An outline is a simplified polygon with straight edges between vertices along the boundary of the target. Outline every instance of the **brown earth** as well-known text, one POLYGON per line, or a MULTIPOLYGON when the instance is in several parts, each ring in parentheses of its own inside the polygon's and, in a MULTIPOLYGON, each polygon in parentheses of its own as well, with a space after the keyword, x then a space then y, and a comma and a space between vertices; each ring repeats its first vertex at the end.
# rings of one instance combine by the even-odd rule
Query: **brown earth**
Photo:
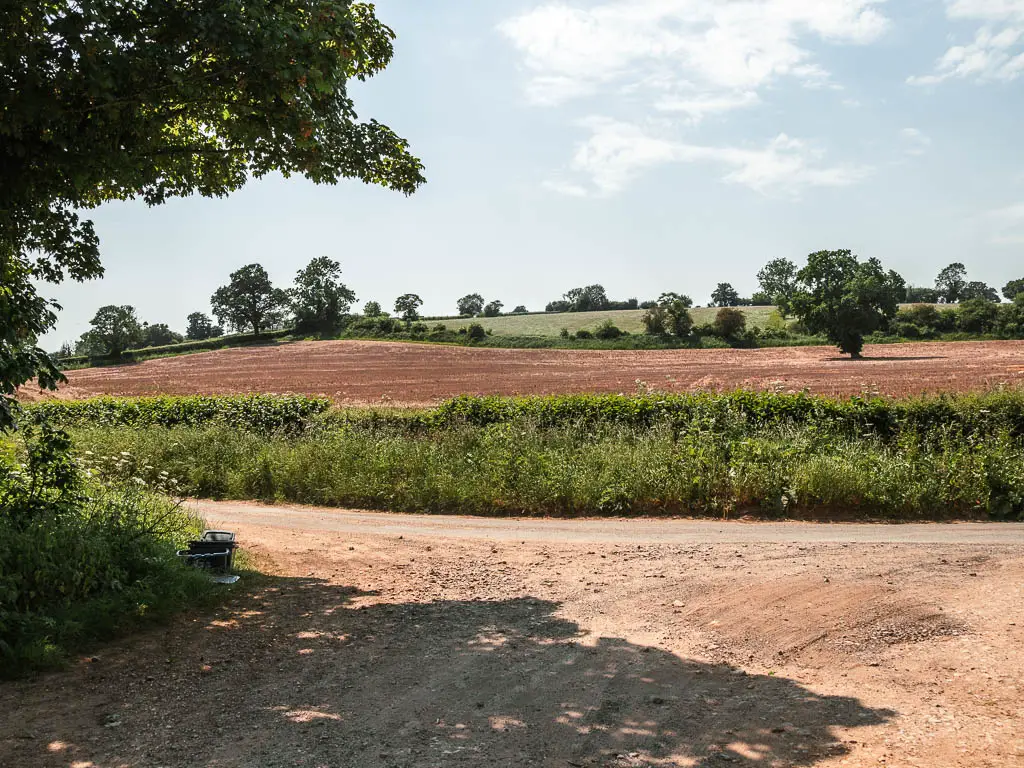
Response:
POLYGON ((867 390, 893 395, 941 391, 969 391, 1024 384, 1024 341, 915 343, 868 346, 865 360, 851 361, 829 347, 799 347, 745 350, 593 351, 497 349, 381 342, 322 341, 233 349, 147 361, 134 365, 71 371, 64 397, 84 397, 99 394, 126 395, 288 392, 326 395, 341 403, 429 404, 459 394, 548 394, 578 392, 634 392, 639 379, 647 387, 667 391, 749 389, 808 390, 824 394, 856 394, 867 390))
MULTIPOLYGON (((766 541, 730 540, 730 530, 756 535, 757 524, 722 524, 718 535, 639 545, 625 533, 618 540, 586 541, 591 521, 549 523, 577 532, 558 541, 536 533, 544 521, 515 522, 522 539, 446 535, 461 519, 431 518, 432 533, 395 535, 390 517, 377 528, 364 514, 359 532, 330 530, 328 511, 311 511, 280 523, 246 523, 239 505, 206 506, 210 519, 233 526, 273 579, 250 578, 222 610, 106 647, 69 670, 34 681, 0 686, 0 765, 22 768, 263 767, 576 766, 774 766, 1020 766, 1024 761, 1022 670, 1024 666, 1024 548, 1014 527, 1005 543, 884 543, 863 539, 868 526, 827 526, 835 541, 806 541, 813 524, 767 529, 766 541)), ((648 520, 646 537, 660 525, 648 520)))

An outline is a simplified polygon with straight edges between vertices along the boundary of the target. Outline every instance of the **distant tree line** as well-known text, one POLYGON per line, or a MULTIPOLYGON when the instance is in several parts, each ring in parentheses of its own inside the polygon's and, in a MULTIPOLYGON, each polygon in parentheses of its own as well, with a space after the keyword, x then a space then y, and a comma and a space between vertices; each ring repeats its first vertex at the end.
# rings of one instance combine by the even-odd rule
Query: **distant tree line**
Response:
MULTIPOLYGON (((682 340, 709 334, 734 342, 747 334, 745 314, 735 308, 745 306, 775 306, 782 321, 789 316, 800 333, 823 336, 854 357, 859 356, 866 336, 888 333, 907 338, 929 338, 948 333, 995 334, 1023 337, 1024 278, 1010 280, 1001 291, 1010 304, 1000 306, 999 292, 982 282, 969 280, 965 266, 958 261, 940 270, 932 288, 907 286, 903 278, 874 259, 860 260, 848 250, 812 252, 802 268, 784 257, 771 260, 757 274, 759 290, 745 298, 728 282, 717 283, 708 306, 720 308, 714 322, 696 329, 689 311, 695 304, 689 295, 665 291, 655 300, 612 301, 600 283, 574 288, 546 305, 545 313, 644 309, 643 323, 649 335, 682 340), (898 313, 900 303, 924 304, 898 313), (958 305, 945 311, 931 305, 958 305)), ((297 334, 332 336, 346 330, 350 335, 386 336, 397 332, 427 334, 419 311, 424 302, 417 293, 404 293, 394 301, 394 318, 376 301, 366 301, 361 316, 350 313, 357 294, 341 281, 341 265, 327 257, 318 257, 298 272, 290 288, 275 287, 262 264, 248 264, 230 274, 228 282, 213 293, 210 302, 216 322, 203 312, 189 313, 185 335, 174 332, 166 323, 141 323, 133 306, 101 306, 77 344, 64 344, 57 356, 82 355, 120 358, 126 351, 217 338, 227 330, 259 336, 269 331, 292 327, 297 334)), ((455 306, 460 317, 487 318, 528 313, 523 304, 504 314, 504 303, 473 292, 458 299, 455 306)), ((615 338, 623 333, 608 321, 597 338, 615 338)), ((477 324, 466 331, 473 340, 488 333, 477 324)), ((785 335, 784 328, 759 331, 785 335)), ((580 331, 575 337, 586 338, 590 332, 580 331)))

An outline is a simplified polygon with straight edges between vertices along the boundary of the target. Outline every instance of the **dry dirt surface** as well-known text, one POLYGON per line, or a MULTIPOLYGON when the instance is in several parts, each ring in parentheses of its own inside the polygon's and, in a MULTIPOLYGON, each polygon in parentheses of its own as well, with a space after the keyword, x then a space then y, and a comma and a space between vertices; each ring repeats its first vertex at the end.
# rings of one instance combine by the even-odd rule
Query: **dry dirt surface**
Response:
MULTIPOLYGON (((283 767, 543 766, 550 767, 1020 766, 1024 761, 1024 593, 1024 546, 1016 527, 1002 544, 997 526, 963 544, 864 541, 869 526, 829 526, 834 541, 807 540, 813 525, 793 525, 765 536, 700 535, 676 520, 664 523, 678 538, 645 544, 629 536, 588 541, 590 522, 565 523, 579 534, 552 538, 541 520, 506 525, 522 538, 448 535, 466 524, 433 517, 428 533, 396 533, 395 520, 356 519, 355 531, 310 522, 338 512, 293 510, 288 519, 247 522, 244 508, 205 506, 210 523, 230 525, 272 578, 248 577, 223 608, 103 648, 65 672, 0 687, 0 765, 22 768, 283 767)), ((930 540, 912 529, 891 539, 930 540)), ((734 523, 735 530, 758 531, 757 524, 734 523)), ((639 540, 658 533, 652 521, 639 540)))
POLYGON ((423 405, 460 394, 551 394, 577 392, 635 392, 638 380, 655 389, 669 391, 742 389, 796 391, 806 388, 821 394, 856 394, 867 390, 896 395, 926 392, 983 390, 1003 385, 1024 385, 1024 341, 907 344, 868 346, 865 360, 852 361, 828 347, 801 347, 746 350, 593 351, 497 349, 381 342, 323 341, 224 350, 148 361, 134 365, 71 371, 64 397, 82 397, 99 394, 128 395, 287 392, 327 395, 338 402, 354 404, 385 403, 423 405))

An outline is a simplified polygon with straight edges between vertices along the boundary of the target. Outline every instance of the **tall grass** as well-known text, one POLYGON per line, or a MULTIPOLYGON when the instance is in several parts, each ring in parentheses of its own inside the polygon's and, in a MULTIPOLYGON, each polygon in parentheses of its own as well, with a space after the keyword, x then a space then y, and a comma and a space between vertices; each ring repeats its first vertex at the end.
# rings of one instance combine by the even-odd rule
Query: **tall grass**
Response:
POLYGON ((294 436, 264 436, 219 426, 199 428, 79 428, 73 432, 78 449, 104 455, 128 451, 144 473, 167 472, 189 492, 202 497, 271 500, 420 512, 546 515, 734 514, 748 511, 782 515, 854 515, 903 519, 989 516, 1005 520, 1024 514, 1024 443, 1003 426, 967 435, 962 429, 908 429, 887 437, 872 431, 831 430, 823 423, 778 423, 758 428, 735 412, 709 422, 636 424, 575 422, 545 425, 529 417, 489 424, 451 423, 441 428, 414 430, 391 422, 351 421, 294 436))

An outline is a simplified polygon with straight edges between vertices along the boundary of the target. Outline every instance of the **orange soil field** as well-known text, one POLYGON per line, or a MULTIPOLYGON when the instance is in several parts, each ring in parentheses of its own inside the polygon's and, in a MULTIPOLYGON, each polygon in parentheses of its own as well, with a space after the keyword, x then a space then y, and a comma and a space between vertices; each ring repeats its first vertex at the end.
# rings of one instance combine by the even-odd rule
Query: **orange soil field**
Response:
POLYGON ((458 394, 544 394, 586 392, 635 392, 638 380, 654 390, 673 391, 746 389, 796 391, 806 388, 814 393, 844 395, 872 391, 892 395, 945 391, 969 391, 1024 385, 1024 341, 985 342, 915 343, 868 346, 864 360, 852 361, 828 346, 739 350, 588 351, 580 350, 521 350, 360 341, 321 341, 223 350, 148 361, 132 365, 71 371, 61 397, 78 398, 101 394, 126 395, 245 393, 250 392, 303 393, 327 396, 342 404, 430 404, 458 394))

